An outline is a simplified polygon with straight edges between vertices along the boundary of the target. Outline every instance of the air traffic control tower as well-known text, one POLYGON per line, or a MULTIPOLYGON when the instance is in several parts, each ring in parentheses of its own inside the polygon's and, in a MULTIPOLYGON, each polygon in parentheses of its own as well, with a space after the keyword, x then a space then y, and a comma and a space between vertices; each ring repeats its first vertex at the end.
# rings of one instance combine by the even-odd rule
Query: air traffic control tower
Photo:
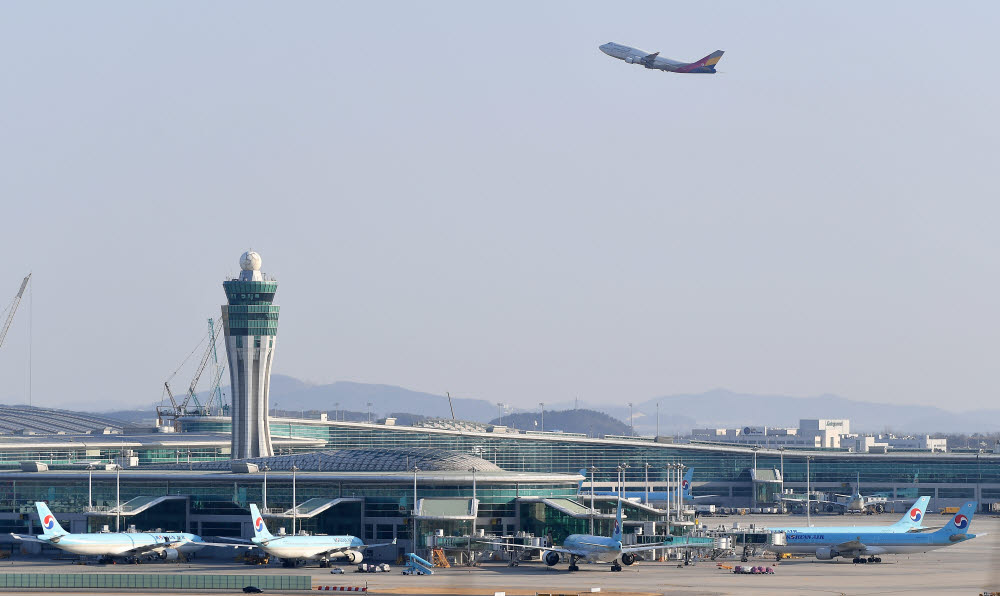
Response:
POLYGON ((268 401, 271 367, 276 339, 279 307, 272 304, 277 288, 277 281, 265 280, 261 272, 261 256, 249 250, 242 255, 240 261, 241 271, 238 278, 222 282, 229 304, 221 306, 231 382, 232 420, 232 459, 263 457, 273 455, 268 422, 268 401))

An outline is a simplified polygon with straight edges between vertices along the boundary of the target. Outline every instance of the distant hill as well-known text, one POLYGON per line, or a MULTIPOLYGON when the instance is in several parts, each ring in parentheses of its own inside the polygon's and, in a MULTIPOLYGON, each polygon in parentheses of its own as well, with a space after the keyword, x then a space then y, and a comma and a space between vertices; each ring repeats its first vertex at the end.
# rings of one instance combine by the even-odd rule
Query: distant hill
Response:
MULTIPOLYGON (((693 427, 797 426, 800 418, 849 418, 854 432, 878 432, 889 430, 898 434, 1000 432, 1000 408, 961 412, 928 406, 910 405, 906 406, 856 401, 833 395, 801 397, 739 393, 724 389, 715 389, 704 393, 670 395, 634 403, 631 412, 637 435, 654 435, 658 427, 660 435, 688 435, 693 427)), ((367 403, 371 402, 374 417, 380 419, 390 414, 399 418, 404 414, 433 418, 452 418, 447 397, 388 385, 347 382, 313 385, 285 375, 272 375, 270 406, 291 414, 303 411, 329 412, 332 419, 335 409, 351 411, 348 419, 367 420, 367 403)), ((455 418, 484 423, 496 420, 496 405, 485 400, 455 397, 453 401, 455 418)), ((597 403, 579 403, 580 407, 619 421, 622 426, 597 434, 623 434, 628 427, 630 409, 624 399, 617 398, 597 403)), ((155 417, 154 403, 144 409, 107 412, 103 414, 135 424, 150 424, 155 417)), ((533 428, 537 410, 516 410, 503 416, 505 423, 513 418, 521 429, 533 428)), ((548 404, 552 411, 579 411, 573 401, 548 404)), ((546 410, 545 426, 569 431, 546 410)), ((589 423, 573 427, 584 429, 575 432, 589 433, 589 423)))
MULTIPOLYGON (((597 411, 586 409, 571 409, 573 410, 553 411, 545 410, 544 415, 544 430, 559 430, 564 432, 585 434, 589 436, 618 435, 627 435, 631 432, 628 425, 619 420, 597 411)), ((502 421, 498 418, 491 420, 489 424, 500 424, 521 430, 541 430, 542 418, 540 412, 524 412, 505 415, 502 421)))

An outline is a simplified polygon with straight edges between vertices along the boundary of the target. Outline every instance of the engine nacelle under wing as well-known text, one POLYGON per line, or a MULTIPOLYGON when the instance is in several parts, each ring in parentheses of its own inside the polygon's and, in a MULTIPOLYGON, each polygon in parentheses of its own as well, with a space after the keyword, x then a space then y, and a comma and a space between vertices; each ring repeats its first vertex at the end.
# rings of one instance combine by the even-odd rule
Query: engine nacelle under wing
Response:
POLYGON ((819 547, 816 552, 816 558, 820 560, 830 560, 840 555, 836 550, 831 547, 819 547))
POLYGON ((554 566, 558 564, 560 560, 560 553, 553 551, 546 551, 542 558, 544 563, 549 566, 554 566))
POLYGON ((168 548, 160 551, 159 556, 161 559, 168 560, 176 560, 179 558, 179 554, 177 550, 172 548, 168 548))
POLYGON ((623 565, 630 566, 636 562, 637 558, 636 554, 625 552, 627 553, 622 553, 621 558, 621 562, 623 565))
POLYGON ((344 556, 348 562, 353 564, 362 562, 364 557, 362 553, 358 551, 345 551, 344 556))

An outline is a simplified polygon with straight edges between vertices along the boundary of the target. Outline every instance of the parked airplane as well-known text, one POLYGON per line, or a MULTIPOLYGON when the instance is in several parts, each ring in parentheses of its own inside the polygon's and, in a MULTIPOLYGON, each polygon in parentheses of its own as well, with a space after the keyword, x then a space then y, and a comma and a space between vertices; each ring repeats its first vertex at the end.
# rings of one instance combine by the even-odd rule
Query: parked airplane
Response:
POLYGON ((976 502, 968 502, 960 510, 943 528, 933 532, 905 532, 901 533, 844 531, 832 532, 821 531, 787 532, 785 536, 786 545, 773 545, 768 548, 776 553, 813 554, 820 560, 830 560, 838 557, 853 558, 853 563, 880 563, 882 554, 900 554, 921 553, 949 546, 975 538, 975 534, 967 534, 976 508, 976 502))
POLYGON ((902 533, 919 531, 926 529, 921 523, 926 513, 930 497, 926 496, 919 498, 895 524, 875 526, 843 526, 821 527, 804 526, 796 527, 769 527, 768 529, 775 532, 822 533, 828 532, 835 533, 845 532, 862 533, 902 533))
POLYGON ((544 547, 496 542, 485 543, 515 548, 545 551, 541 560, 548 566, 556 566, 562 558, 568 557, 570 562, 568 570, 575 571, 579 569, 576 562, 582 560, 593 562, 612 562, 611 571, 622 571, 621 564, 632 565, 638 560, 635 553, 643 551, 691 546, 686 544, 675 544, 671 542, 626 546, 622 544, 622 502, 619 498, 617 508, 616 521, 611 537, 582 534, 574 534, 567 537, 562 546, 544 547), (620 557, 621 563, 617 562, 620 557))
POLYGON ((610 56, 625 61, 626 63, 641 65, 648 69, 655 69, 668 72, 687 73, 717 73, 715 66, 719 61, 724 53, 722 50, 718 50, 695 62, 687 63, 659 57, 659 51, 649 54, 641 50, 612 42, 599 46, 601 51, 610 56))
POLYGON ((154 555, 167 560, 175 560, 182 554, 189 554, 213 544, 204 542, 201 537, 190 533, 174 532, 152 533, 70 533, 64 530, 44 502, 35 502, 43 532, 41 536, 10 534, 17 540, 47 544, 68 552, 81 555, 100 555, 106 560, 116 557, 140 557, 148 555, 154 555))
POLYGON ((320 567, 328 567, 331 558, 344 558, 350 563, 360 563, 363 559, 362 550, 369 548, 376 548, 397 543, 395 539, 390 543, 367 545, 359 538, 350 535, 274 536, 268 530, 256 504, 250 506, 254 538, 249 542, 259 547, 270 555, 281 558, 284 567, 294 567, 302 560, 320 560, 320 567))
MULTIPOLYGON (((885 512, 888 503, 906 502, 904 499, 892 499, 882 496, 865 496, 860 493, 860 477, 858 473, 857 481, 854 491, 851 495, 834 494, 832 499, 813 499, 811 503, 816 503, 828 512, 851 513, 880 514, 885 512)), ((784 498, 785 503, 793 503, 802 504, 803 500, 784 498)))

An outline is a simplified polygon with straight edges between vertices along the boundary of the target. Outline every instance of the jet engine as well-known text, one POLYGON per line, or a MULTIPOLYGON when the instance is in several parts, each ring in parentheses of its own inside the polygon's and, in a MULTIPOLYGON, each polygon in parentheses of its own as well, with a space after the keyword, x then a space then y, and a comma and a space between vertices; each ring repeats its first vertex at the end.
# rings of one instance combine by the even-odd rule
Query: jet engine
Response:
POLYGON ((822 547, 817 549, 816 554, 816 558, 820 560, 830 560, 838 556, 839 554, 836 550, 831 547, 822 547))
POLYGON ((160 551, 159 556, 161 559, 168 560, 177 560, 179 556, 179 552, 175 549, 170 548, 160 551))
POLYGON ((554 566, 558 564, 560 560, 560 556, 558 552, 552 551, 546 551, 542 558, 544 563, 549 566, 554 566))
POLYGON ((638 61, 636 57, 630 56, 626 56, 625 61, 626 63, 631 64, 635 63, 638 61))
POLYGON ((344 555, 347 561, 352 564, 359 563, 363 561, 363 553, 356 551, 345 551, 344 555))
POLYGON ((622 553, 621 558, 621 564, 628 566, 632 565, 636 562, 637 558, 635 554, 630 553, 622 553))

